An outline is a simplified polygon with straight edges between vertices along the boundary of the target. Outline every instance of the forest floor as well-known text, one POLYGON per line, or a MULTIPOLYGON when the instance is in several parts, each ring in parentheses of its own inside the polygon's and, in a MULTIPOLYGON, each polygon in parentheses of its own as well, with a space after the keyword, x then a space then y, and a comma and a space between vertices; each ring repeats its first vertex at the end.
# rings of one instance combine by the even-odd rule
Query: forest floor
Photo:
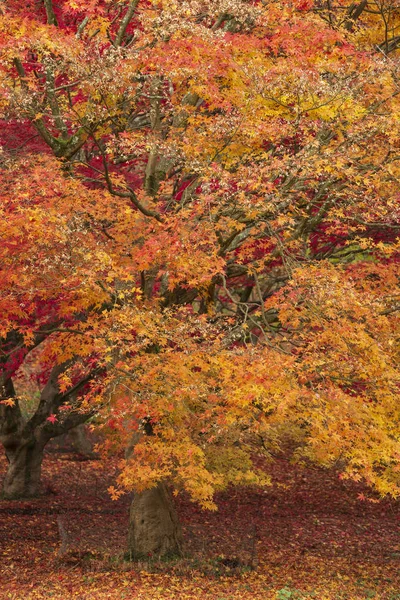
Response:
MULTIPOLYGON (((218 512, 204 512, 182 495, 176 499, 185 537, 185 556, 180 560, 165 562, 153 558, 136 564, 124 560, 130 494, 112 502, 106 488, 115 481, 117 462, 81 461, 77 455, 48 453, 45 457, 43 479, 47 494, 34 500, 13 501, 0 500, 0 600, 63 599, 96 600, 115 599, 144 600, 232 600, 371 599, 400 600, 400 503, 392 501, 376 503, 361 499, 364 491, 360 485, 340 480, 337 474, 319 469, 302 470, 281 459, 271 469, 274 485, 265 490, 253 489, 238 489, 218 495, 218 512)), ((6 467, 4 455, 0 455, 0 483, 6 467)))

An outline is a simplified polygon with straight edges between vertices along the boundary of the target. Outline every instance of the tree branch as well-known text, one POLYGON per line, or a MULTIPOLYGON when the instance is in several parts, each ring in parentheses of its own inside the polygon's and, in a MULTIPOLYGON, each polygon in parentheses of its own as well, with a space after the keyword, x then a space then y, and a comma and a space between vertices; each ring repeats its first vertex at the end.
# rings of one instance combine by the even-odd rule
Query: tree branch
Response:
POLYGON ((87 15, 80 24, 77 29, 76 36, 77 39, 80 39, 83 32, 89 21, 89 17, 87 15))
POLYGON ((159 213, 150 209, 148 209, 140 202, 135 193, 133 189, 127 186, 128 191, 124 192, 118 191, 114 189, 110 176, 106 157, 103 149, 99 141, 93 136, 92 138, 101 153, 104 172, 101 173, 105 180, 107 189, 108 189, 109 193, 115 196, 129 199, 136 208, 137 208, 146 216, 154 218, 159 222, 163 222, 163 221, 159 213))
POLYGON ((48 25, 49 24, 50 25, 58 26, 58 22, 54 12, 53 3, 52 5, 52 0, 44 0, 44 4, 46 12, 48 25))
POLYGON ((121 44, 127 28, 133 16, 139 2, 139 0, 133 0, 130 5, 124 17, 121 22, 119 29, 115 38, 113 44, 116 47, 120 46, 121 44))
POLYGON ((14 405, 12 406, 0 404, 0 439, 3 444, 6 445, 8 440, 13 438, 18 432, 23 424, 24 423, 18 400, 15 396, 15 392, 12 380, 10 377, 5 380, 3 375, 1 383, 0 394, 1 400, 10 398, 14 400, 14 405))
POLYGON ((369 0, 363 0, 357 5, 352 4, 349 9, 348 14, 344 26, 346 30, 351 31, 353 27, 355 22, 360 16, 367 6, 369 0))
POLYGON ((47 441, 52 438, 56 437, 86 422, 89 418, 95 414, 96 410, 92 410, 88 412, 77 412, 69 414, 66 418, 61 421, 54 423, 45 422, 41 432, 43 438, 47 441))
MULTIPOLYGON (((48 381, 42 391, 38 407, 35 413, 27 423, 24 429, 31 432, 47 423, 47 417, 56 412, 63 402, 68 398, 79 392, 95 375, 96 371, 92 371, 65 392, 60 394, 58 379, 61 373, 64 372, 71 362, 60 364, 56 365, 52 370, 51 374, 48 381)), ((49 437, 54 437, 59 434, 56 434, 49 437)))

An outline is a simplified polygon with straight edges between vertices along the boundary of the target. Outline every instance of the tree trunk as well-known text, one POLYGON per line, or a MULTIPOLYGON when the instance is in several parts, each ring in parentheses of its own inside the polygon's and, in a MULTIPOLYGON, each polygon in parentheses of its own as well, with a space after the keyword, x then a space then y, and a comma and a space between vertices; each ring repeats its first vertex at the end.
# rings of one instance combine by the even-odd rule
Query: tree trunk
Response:
POLYGON ((182 535, 177 515, 165 485, 161 483, 157 487, 135 494, 130 511, 128 544, 131 558, 136 559, 152 557, 162 557, 170 555, 181 555, 182 535))
POLYGON ((3 497, 12 499, 37 496, 39 493, 40 487, 41 469, 43 457, 43 445, 34 440, 30 440, 19 445, 11 446, 5 448, 7 458, 9 462, 8 470, 5 477, 3 485, 3 497))
POLYGON ((11 377, 0 376, 0 399, 13 399, 11 404, 0 404, 0 442, 4 447, 9 464, 3 487, 3 496, 9 498, 16 498, 37 496, 40 491, 40 479, 44 448, 49 440, 66 432, 86 421, 93 414, 93 410, 86 413, 77 412, 54 420, 48 418, 57 413, 63 402, 69 398, 76 398, 83 387, 93 376, 92 372, 85 376, 66 392, 61 393, 59 388, 58 379, 61 373, 71 364, 67 362, 60 365, 55 365, 46 384, 41 391, 39 402, 35 412, 28 420, 24 419, 18 402, 11 377))
POLYGON ((86 432, 84 424, 80 424, 69 431, 69 435, 73 445, 74 449, 79 453, 89 458, 94 456, 92 444, 88 438, 86 432))

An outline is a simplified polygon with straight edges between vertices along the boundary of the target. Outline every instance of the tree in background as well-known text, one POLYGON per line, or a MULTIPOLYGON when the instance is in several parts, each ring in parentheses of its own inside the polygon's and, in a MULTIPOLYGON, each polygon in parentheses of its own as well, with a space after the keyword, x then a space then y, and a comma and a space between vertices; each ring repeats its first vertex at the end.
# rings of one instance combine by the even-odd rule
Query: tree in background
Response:
POLYGON ((399 220, 397 8, 393 5, 296 3, 280 4, 234 0, 220 1, 46 2, 24 7, 10 1, 1 18, 2 159, 2 334, 3 390, 1 437, 11 464, 4 491, 11 496, 37 493, 39 480, 26 457, 41 451, 49 438, 96 413, 108 435, 104 450, 113 452, 130 445, 114 494, 134 488, 130 538, 132 555, 180 550, 179 527, 166 493, 165 482, 188 493, 205 508, 214 508, 213 493, 231 484, 266 484, 269 478, 252 463, 258 452, 271 457, 284 448, 295 460, 340 466, 344 477, 364 480, 382 494, 399 495, 399 417, 398 398, 399 220), (25 422, 12 386, 19 368, 40 345, 38 373, 44 385, 37 411, 25 422), (155 514, 159 523, 148 533, 155 514))

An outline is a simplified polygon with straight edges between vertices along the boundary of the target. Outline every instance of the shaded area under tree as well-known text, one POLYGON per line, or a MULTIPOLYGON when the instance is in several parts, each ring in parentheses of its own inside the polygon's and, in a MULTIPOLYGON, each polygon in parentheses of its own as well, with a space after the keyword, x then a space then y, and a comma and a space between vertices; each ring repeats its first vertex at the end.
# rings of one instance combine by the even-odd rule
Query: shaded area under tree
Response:
MULTIPOLYGON (((337 474, 319 469, 301 469, 280 460, 272 467, 275 485, 265 490, 243 488, 225 492, 218 497, 219 512, 204 512, 182 495, 175 500, 184 533, 183 559, 165 562, 147 558, 136 564, 123 560, 127 545, 126 535, 131 494, 112 502, 106 490, 113 481, 118 468, 115 460, 103 465, 100 461, 73 462, 73 455, 46 454, 43 467, 44 484, 53 492, 48 496, 20 502, 1 501, 0 538, 3 542, 2 573, 6 582, 2 589, 14 600, 22 596, 30 600, 45 591, 60 599, 79 591, 82 598, 107 598, 106 594, 128 592, 133 596, 140 592, 146 600, 164 591, 160 598, 175 598, 181 591, 189 598, 207 598, 224 597, 228 589, 232 598, 273 600, 281 589, 309 591, 326 598, 366 598, 373 593, 380 598, 395 598, 400 586, 398 567, 399 556, 400 510, 399 502, 385 501, 378 504, 360 500, 356 496, 367 491, 360 485, 338 480, 337 474), (60 518, 66 535, 62 556, 59 523, 60 518)), ((5 473, 5 460, 3 456, 0 461, 0 471, 5 473)))

